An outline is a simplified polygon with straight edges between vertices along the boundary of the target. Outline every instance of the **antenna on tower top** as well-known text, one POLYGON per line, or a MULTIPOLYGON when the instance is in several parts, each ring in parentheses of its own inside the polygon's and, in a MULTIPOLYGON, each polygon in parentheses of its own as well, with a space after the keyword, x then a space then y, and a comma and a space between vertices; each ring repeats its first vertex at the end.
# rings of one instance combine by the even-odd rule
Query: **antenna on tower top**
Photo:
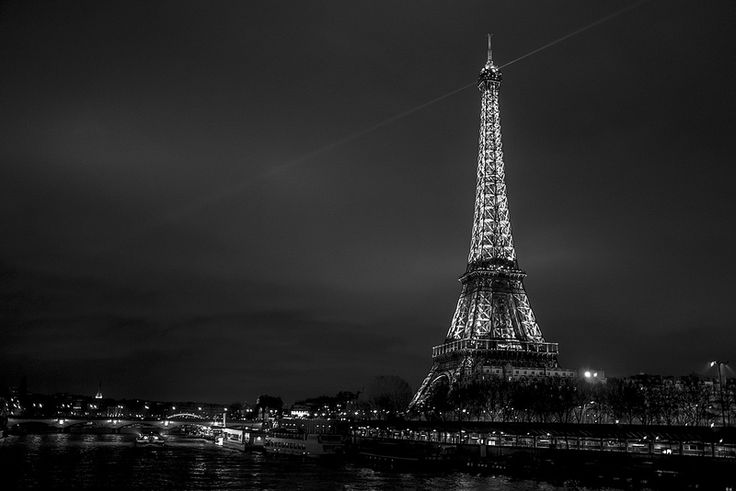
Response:
POLYGON ((489 33, 487 34, 488 40, 488 46, 487 63, 488 67, 493 65, 492 54, 492 35, 493 34, 489 33))

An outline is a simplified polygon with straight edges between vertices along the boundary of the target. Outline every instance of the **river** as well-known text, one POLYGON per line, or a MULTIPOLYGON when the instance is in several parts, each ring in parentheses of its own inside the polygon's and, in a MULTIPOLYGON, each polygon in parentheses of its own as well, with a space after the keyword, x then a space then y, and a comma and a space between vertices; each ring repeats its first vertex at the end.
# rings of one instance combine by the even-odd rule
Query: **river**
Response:
POLYGON ((275 459, 260 453, 242 452, 216 446, 209 442, 171 438, 164 447, 135 447, 132 435, 43 434, 36 435, 11 436, 0 440, 0 466, 2 473, 0 488, 11 489, 87 488, 166 489, 276 489, 321 490, 424 489, 451 490, 477 489, 481 490, 560 490, 569 488, 541 482, 459 472, 447 473, 405 473, 375 470, 348 463, 322 463, 312 460, 275 459))

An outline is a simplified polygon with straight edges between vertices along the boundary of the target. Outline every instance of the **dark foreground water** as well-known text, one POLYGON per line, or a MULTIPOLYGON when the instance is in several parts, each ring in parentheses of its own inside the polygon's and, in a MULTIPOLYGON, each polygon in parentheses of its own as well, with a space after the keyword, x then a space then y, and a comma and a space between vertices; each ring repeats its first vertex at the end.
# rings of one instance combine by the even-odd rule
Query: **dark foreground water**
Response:
POLYGON ((319 490, 422 489, 450 490, 471 489, 496 490, 550 490, 571 489, 541 482, 463 473, 403 473, 374 470, 352 464, 326 464, 310 460, 274 459, 259 453, 244 453, 216 446, 209 442, 170 439, 164 447, 135 447, 131 435, 93 435, 51 434, 42 435, 11 436, 0 440, 0 489, 49 488, 208 489, 311 489, 319 490))

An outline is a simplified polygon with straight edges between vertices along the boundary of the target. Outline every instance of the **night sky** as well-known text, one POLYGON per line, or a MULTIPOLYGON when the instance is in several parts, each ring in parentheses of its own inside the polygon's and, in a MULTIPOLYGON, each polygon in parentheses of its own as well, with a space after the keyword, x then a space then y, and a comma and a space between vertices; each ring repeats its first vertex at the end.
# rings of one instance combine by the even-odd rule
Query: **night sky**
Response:
MULTIPOLYGON (((485 32, 494 32, 494 58, 501 65, 630 4, 622 1, 446 2, 7 2, 0 7, 0 383, 16 385, 25 374, 30 391, 94 393, 100 380, 106 396, 250 402, 265 391, 289 399, 361 388, 373 375, 398 374, 416 388, 431 365, 431 346, 442 343, 461 288, 456 278, 464 272, 472 224, 480 94, 472 87, 346 143, 332 145, 362 130, 474 81, 485 60, 485 32)), ((608 375, 705 373, 709 359, 736 360, 734 317, 734 136, 736 132, 736 9, 733 2, 652 1, 503 69, 501 113, 511 217, 520 266, 528 272, 527 291, 546 339, 560 344, 562 367, 602 367, 608 375)))

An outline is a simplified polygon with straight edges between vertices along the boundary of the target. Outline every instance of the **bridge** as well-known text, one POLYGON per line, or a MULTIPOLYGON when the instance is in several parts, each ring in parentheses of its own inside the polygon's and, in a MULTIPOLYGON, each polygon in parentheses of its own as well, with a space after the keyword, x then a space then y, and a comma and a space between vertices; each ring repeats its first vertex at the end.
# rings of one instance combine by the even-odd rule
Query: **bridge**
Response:
POLYGON ((7 424, 8 429, 44 430, 50 432, 67 432, 80 430, 103 431, 114 433, 127 432, 133 432, 138 429, 155 430, 164 433, 181 426, 194 425, 204 427, 217 426, 217 421, 207 420, 199 415, 187 413, 178 413, 162 419, 137 419, 102 417, 70 417, 62 416, 51 418, 35 418, 9 417, 7 424))

